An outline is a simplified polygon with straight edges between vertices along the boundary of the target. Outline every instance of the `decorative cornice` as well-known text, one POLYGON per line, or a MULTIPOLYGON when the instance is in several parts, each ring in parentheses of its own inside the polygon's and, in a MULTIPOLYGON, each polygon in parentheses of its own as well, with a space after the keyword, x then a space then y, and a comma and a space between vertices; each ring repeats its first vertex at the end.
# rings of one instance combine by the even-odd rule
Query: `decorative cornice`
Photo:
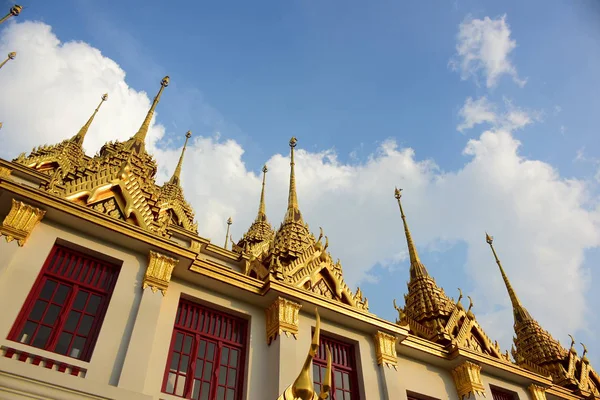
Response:
POLYGON ((153 292, 160 290, 164 296, 165 295, 171 278, 172 271, 177 264, 178 260, 150 250, 149 254, 147 270, 146 271, 143 282, 143 289, 150 287, 153 292))
POLYGON ((374 335, 374 341, 376 350, 377 364, 380 365, 385 364, 387 367, 397 369, 398 362, 397 359, 396 347, 397 337, 380 331, 376 331, 378 332, 374 335))
POLYGON ((279 297, 265 310, 266 314, 266 325, 267 341, 268 345, 282 333, 284 333, 289 337, 290 333, 296 340, 299 329, 299 312, 301 305, 281 297, 279 297))
POLYGON ((527 387, 529 391, 533 400, 547 400, 546 394, 545 393, 546 389, 545 388, 538 385, 532 384, 531 385, 527 387))
POLYGON ((452 370, 452 374, 459 399, 470 398, 471 393, 475 399, 479 395, 485 397, 485 389, 481 380, 480 372, 482 367, 472 362, 466 361, 463 363, 456 367, 452 370))
POLYGON ((12 206, 8 214, 4 219, 0 228, 0 236, 5 236, 7 242, 10 242, 16 239, 20 248, 24 245, 35 227, 42 219, 45 215, 46 211, 37 208, 20 201, 12 199, 12 206))
POLYGON ((10 176, 12 172, 12 170, 5 167, 0 166, 0 179, 10 179, 10 176))

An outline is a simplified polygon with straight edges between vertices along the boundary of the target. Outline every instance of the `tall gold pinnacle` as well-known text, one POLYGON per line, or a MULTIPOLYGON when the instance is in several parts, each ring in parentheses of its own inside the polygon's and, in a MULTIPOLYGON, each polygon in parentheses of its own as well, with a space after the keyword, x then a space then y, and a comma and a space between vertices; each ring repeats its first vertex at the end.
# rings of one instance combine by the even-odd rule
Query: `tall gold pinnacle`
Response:
POLYGON ((19 15, 23 8, 22 6, 18 5, 13 5, 9 10, 8 14, 1 19, 0 20, 0 24, 4 23, 6 21, 10 18, 19 15))
POLYGON ((405 232, 409 252, 410 262, 410 273, 411 279, 419 277, 428 276, 428 273, 425 267, 421 262, 410 232, 403 209, 401 202, 401 193, 402 189, 395 188, 395 198, 397 199, 400 210, 405 232))
POLYGON ((267 165, 265 164, 262 169, 263 174, 262 185, 260 200, 258 213, 257 220, 259 220, 266 221, 266 217, 265 196, 265 192, 266 174, 268 171, 267 165))
POLYGON ((14 60, 17 54, 16 52, 10 52, 9 54, 8 52, 7 58, 0 63, 0 68, 1 68, 10 60, 14 60))
POLYGON ((184 155, 187 145, 188 141, 191 136, 191 131, 188 131, 185 136, 186 137, 184 145, 177 165, 172 177, 171 176, 170 183, 175 184, 179 184, 180 182, 180 177, 182 166, 184 155))
POLYGON ((82 145, 85 137, 93 121, 101 106, 108 98, 108 94, 104 94, 101 96, 101 100, 97 107, 91 116, 86 123, 80 130, 72 139, 73 142, 77 144, 82 145))
POLYGON ((158 92, 154 99, 150 109, 147 114, 143 122, 138 131, 134 136, 131 141, 129 148, 135 150, 139 152, 145 145, 145 139, 149 129, 150 124, 156 108, 159 102, 163 91, 169 84, 170 79, 167 75, 161 80, 161 87, 158 92))
POLYGON ((288 201, 288 205, 286 214, 284 219, 284 223, 289 222, 301 222, 302 218, 299 208, 298 203, 296 191, 295 166, 294 157, 294 149, 297 144, 297 140, 294 136, 290 140, 289 145, 291 149, 290 166, 290 180, 288 201))
POLYGON ((531 317, 527 310, 523 307, 514 290, 503 268, 500 260, 497 254, 493 245, 493 237, 486 232, 486 241, 490 246, 497 264, 499 268, 506 287, 512 304, 515 323, 530 319, 531 317))
POLYGON ((228 240, 230 236, 229 231, 230 233, 230 226, 232 225, 232 221, 233 222, 231 217, 229 217, 227 221, 227 230, 225 240, 224 248, 227 249, 228 245, 228 240))

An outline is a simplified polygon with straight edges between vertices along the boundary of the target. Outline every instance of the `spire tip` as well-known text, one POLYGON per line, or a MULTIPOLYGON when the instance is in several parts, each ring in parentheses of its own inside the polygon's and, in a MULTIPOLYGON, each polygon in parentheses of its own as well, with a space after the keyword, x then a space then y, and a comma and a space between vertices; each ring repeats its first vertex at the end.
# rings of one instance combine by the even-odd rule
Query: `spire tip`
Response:
POLYGON ((289 142, 289 146, 292 148, 296 147, 297 141, 296 137, 292 137, 289 142))
POLYGON ((268 171, 267 165, 265 164, 262 169, 263 174, 264 173, 267 173, 268 171))
POLYGON ((490 236, 486 231, 486 242, 490 245, 492 245, 493 241, 493 236, 490 236))
POLYGON ((192 136, 191 130, 190 132, 189 129, 186 133, 185 137, 188 139, 192 136))

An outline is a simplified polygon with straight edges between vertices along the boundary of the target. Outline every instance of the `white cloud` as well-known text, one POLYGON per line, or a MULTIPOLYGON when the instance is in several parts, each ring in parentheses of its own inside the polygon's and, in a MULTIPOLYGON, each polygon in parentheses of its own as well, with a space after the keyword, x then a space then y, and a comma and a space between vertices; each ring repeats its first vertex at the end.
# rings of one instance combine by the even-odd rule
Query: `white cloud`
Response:
POLYGON ((504 105, 505 111, 501 114, 498 113, 498 107, 493 103, 488 100, 485 95, 476 100, 471 97, 466 98, 464 106, 459 110, 459 116, 462 120, 457 127, 458 131, 463 132, 468 129, 471 129, 480 124, 488 124, 498 129, 503 129, 509 131, 520 130, 534 121, 538 121, 542 119, 542 113, 538 111, 530 111, 514 106, 510 100, 504 98, 504 105))
POLYGON ((457 130, 462 132, 466 129, 470 129, 479 124, 484 123, 494 123, 497 121, 497 117, 494 104, 490 103, 484 95, 478 99, 474 101, 471 96, 467 98, 464 105, 459 112, 459 116, 464 120, 458 125, 457 130))
MULTIPOLYGON (((305 218, 315 233, 321 225, 329 237, 332 256, 341 258, 347 280, 352 284, 369 277, 369 269, 377 263, 385 265, 404 256, 405 243, 393 191, 395 185, 405 188, 403 200, 416 243, 421 247, 441 242, 465 242, 468 246, 466 271, 476 289, 477 314, 501 331, 489 333, 493 337, 508 337, 512 326, 507 297, 483 235, 486 230, 496 235, 498 251, 517 291, 532 313, 558 337, 564 338, 567 332, 585 328, 587 273, 582 267, 585 249, 600 246, 600 212, 584 208, 590 201, 585 182, 564 179, 548 164, 519 156, 520 143, 504 128, 497 126, 467 143, 464 150, 465 165, 455 172, 443 172, 432 160, 420 160, 412 149, 398 147, 395 140, 384 141, 366 161, 346 164, 338 160, 332 151, 311 152, 304 150, 301 136, 297 154, 297 179, 299 202, 305 218), (492 311, 498 303, 506 307, 500 312, 492 311), (565 225, 578 228, 565 231, 565 225)), ((93 154, 105 141, 130 137, 137 129, 150 103, 148 96, 129 87, 119 66, 85 43, 60 43, 47 26, 40 23, 9 24, 1 35, 0 54, 16 49, 20 58, 0 72, 0 84, 5 95, 0 98, 0 114, 4 122, 1 156, 9 159, 44 142, 53 143, 75 134, 97 104, 100 93, 109 92, 111 97, 99 114, 84 145, 93 154)), ((217 137, 194 137, 186 154, 182 178, 186 196, 195 208, 201 234, 220 244, 224 241, 226 217, 234 216, 233 235, 238 239, 256 215, 261 177, 248 169, 243 160, 244 150, 237 142, 217 137)), ((286 140, 282 140, 281 149, 284 155, 274 154, 268 162, 267 193, 267 213, 272 224, 278 227, 285 210, 289 169, 286 140)), ((155 148, 156 139, 163 135, 164 127, 153 124, 149 147, 158 159, 160 180, 167 178, 175 165, 180 149, 155 148)), ((465 112, 466 125, 493 121, 497 116, 465 112)), ((525 125, 528 117, 510 112, 506 119, 515 126, 525 125)), ((168 88, 162 101, 170 102, 168 88)), ((405 279, 397 285, 403 292, 405 279)), ((389 298, 399 297, 400 293, 390 293, 389 298)), ((480 111, 488 110, 482 101, 480 111)))
POLYGON ((511 31, 504 16, 491 20, 488 16, 483 19, 469 19, 460 24, 457 39, 456 54, 450 64, 456 70, 460 71, 463 81, 472 77, 477 79, 481 73, 486 81, 486 86, 490 88, 495 87, 500 77, 505 74, 511 76, 514 82, 521 87, 526 84, 526 80, 519 77, 516 69, 509 59, 509 55, 516 47, 516 41, 510 38, 511 31))

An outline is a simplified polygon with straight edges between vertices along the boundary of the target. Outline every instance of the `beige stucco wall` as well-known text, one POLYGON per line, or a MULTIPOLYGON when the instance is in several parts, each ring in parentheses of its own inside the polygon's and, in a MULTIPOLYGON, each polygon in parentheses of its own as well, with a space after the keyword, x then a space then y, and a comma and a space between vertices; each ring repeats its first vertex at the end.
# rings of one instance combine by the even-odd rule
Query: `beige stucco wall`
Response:
POLYGON ((527 400, 531 399, 530 394, 527 389, 519 385, 506 381, 485 373, 484 367, 481 372, 481 376, 486 392, 487 397, 491 398, 491 392, 490 385, 498 387, 516 393, 518 396, 519 400, 527 400))
POLYGON ((410 391, 435 398, 447 400, 458 400, 455 387, 450 370, 439 367, 410 358, 398 356, 398 374, 403 392, 401 397, 399 394, 398 398, 406 398, 406 391, 410 391))

